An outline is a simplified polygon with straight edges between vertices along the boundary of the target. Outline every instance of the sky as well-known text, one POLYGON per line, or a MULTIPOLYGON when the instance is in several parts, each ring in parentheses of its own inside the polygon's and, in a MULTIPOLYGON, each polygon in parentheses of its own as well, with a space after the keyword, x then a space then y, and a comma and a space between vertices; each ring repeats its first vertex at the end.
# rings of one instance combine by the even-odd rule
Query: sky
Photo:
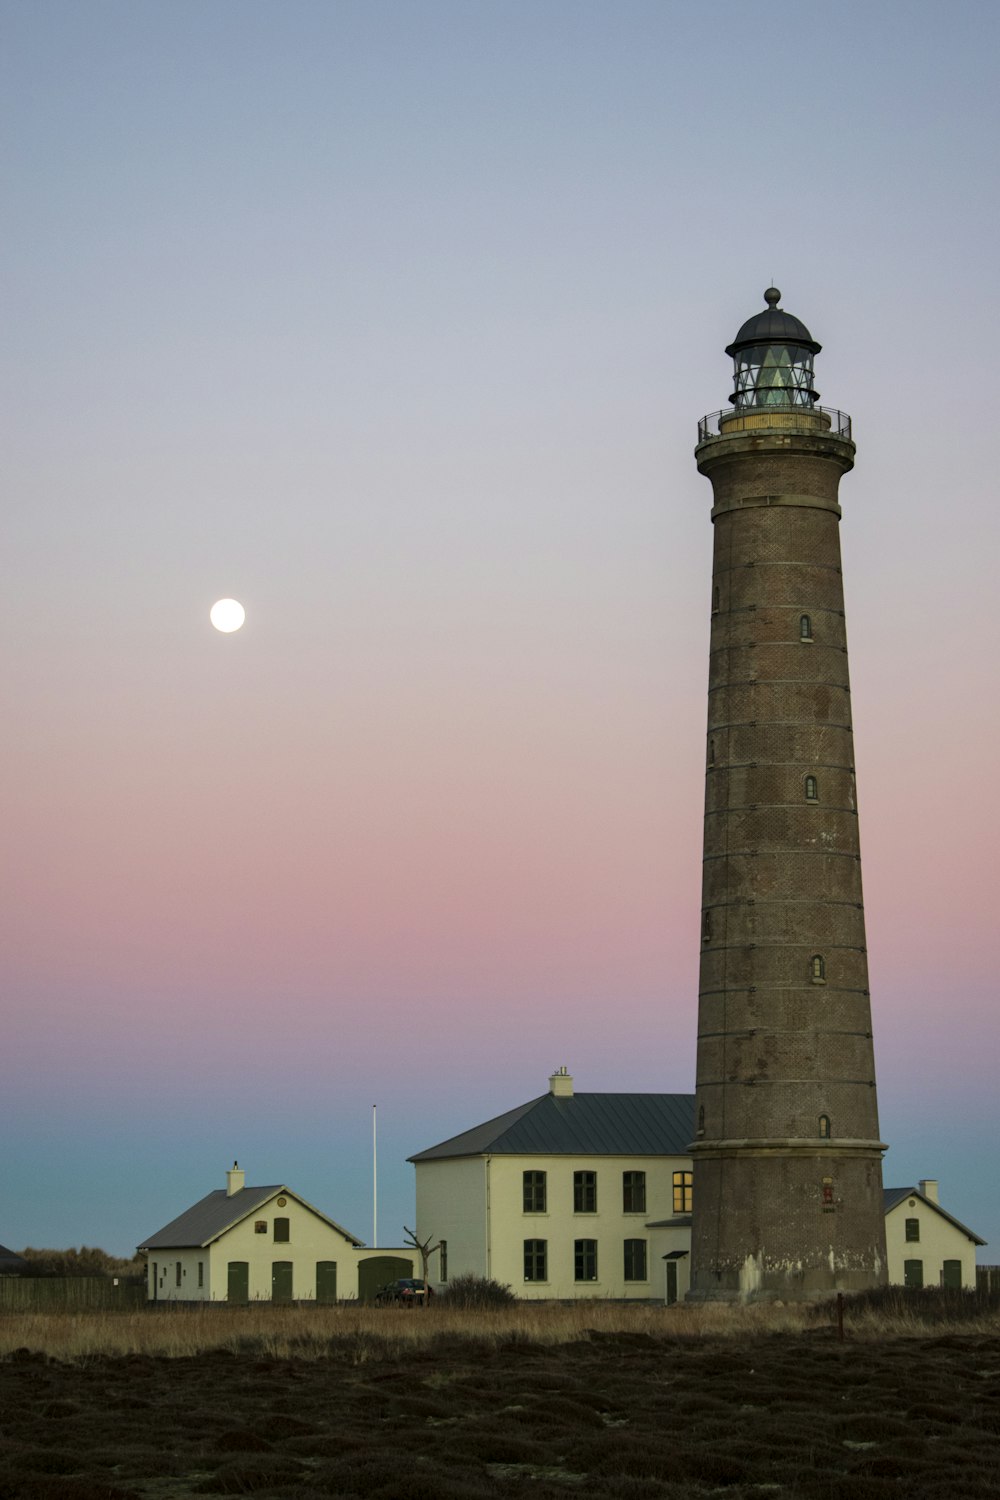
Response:
POLYGON ((4 220, 2 653, 4 702, 0 1242, 12 1248, 90 1243, 124 1254, 242 1165, 249 1183, 284 1183, 371 1243, 373 1105, 378 1119, 378 1243, 397 1245, 414 1212, 411 1154, 540 1094, 561 1065, 584 1091, 693 1092, 711 551, 710 488, 692 458, 699 416, 728 404, 731 366, 723 350, 773 281, 823 346, 815 367, 822 402, 852 414, 859 456, 840 493, 866 908, 886 1184, 938 1177, 943 1206, 1000 1249, 997 1155, 998 792, 996 383, 1000 12, 993 3, 847 3, 829 8, 628 0, 2 0, 0 62, 4 220), (224 595, 245 604, 244 629, 218 635, 207 612, 224 595))

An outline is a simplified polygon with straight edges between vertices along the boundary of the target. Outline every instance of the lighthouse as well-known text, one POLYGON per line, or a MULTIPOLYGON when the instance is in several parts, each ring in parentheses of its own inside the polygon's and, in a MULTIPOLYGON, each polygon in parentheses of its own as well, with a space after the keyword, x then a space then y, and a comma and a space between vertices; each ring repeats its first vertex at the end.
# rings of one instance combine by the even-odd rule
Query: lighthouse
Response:
POLYGON ((856 458, 849 416, 818 404, 813 363, 821 348, 801 321, 779 307, 781 293, 773 286, 764 293, 765 309, 747 320, 726 350, 735 365, 731 406, 699 423, 696 464, 712 484, 714 530, 695 1118, 691 1295, 693 1299, 809 1299, 883 1284, 886 1264, 879 1135, 840 542, 839 483, 856 458))

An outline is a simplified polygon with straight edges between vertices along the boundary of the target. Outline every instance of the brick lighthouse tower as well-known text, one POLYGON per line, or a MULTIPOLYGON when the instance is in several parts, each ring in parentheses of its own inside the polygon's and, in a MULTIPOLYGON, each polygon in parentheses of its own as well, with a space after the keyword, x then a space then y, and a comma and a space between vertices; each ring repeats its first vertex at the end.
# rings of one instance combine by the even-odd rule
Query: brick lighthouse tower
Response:
POLYGON ((701 421, 695 458, 713 486, 714 539, 694 1168, 691 1296, 696 1299, 807 1298, 879 1285, 886 1277, 881 1167, 865 933, 839 531, 838 485, 856 456, 849 416, 817 405, 812 359, 821 349, 802 322, 778 307, 781 293, 772 287, 763 294, 767 309, 746 321, 727 351, 735 363, 733 407, 701 421))

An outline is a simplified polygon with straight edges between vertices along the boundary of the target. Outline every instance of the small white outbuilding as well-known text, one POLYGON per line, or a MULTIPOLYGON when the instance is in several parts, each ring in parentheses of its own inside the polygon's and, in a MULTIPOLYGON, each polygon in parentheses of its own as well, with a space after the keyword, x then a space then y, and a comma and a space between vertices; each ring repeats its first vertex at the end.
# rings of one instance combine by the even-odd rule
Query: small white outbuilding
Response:
POLYGON ((938 1200, 938 1181, 924 1178, 918 1186, 884 1189, 886 1237, 890 1283, 909 1287, 938 1286, 970 1289, 976 1287, 976 1247, 984 1245, 985 1241, 943 1209, 938 1200))
POLYGON ((224 1301, 231 1303, 312 1301, 320 1303, 371 1299, 379 1286, 400 1277, 413 1275, 412 1249, 374 1250, 283 1184, 246 1187, 243 1170, 235 1162, 226 1175, 227 1188, 214 1190, 137 1246, 147 1257, 147 1292, 149 1301, 189 1302, 224 1301))

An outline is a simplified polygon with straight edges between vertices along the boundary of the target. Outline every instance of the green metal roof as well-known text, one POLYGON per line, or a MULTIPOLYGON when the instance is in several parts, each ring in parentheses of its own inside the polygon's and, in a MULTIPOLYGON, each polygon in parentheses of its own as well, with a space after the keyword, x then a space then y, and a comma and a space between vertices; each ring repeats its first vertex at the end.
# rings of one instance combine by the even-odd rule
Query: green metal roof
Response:
POLYGON ((491 1154, 534 1155, 688 1155, 694 1131, 694 1095, 682 1094, 635 1094, 579 1093, 561 1097, 549 1093, 408 1158, 413 1162, 491 1154))

